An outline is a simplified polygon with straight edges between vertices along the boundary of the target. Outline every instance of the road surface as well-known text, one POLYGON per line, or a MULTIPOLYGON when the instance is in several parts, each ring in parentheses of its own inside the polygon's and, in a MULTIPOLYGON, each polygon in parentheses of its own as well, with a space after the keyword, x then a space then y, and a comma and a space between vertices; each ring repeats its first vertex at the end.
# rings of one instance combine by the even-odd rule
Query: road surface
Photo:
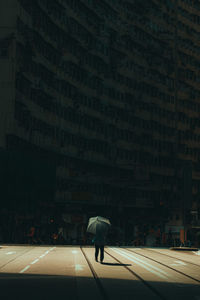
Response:
POLYGON ((161 299, 165 300, 182 299, 200 300, 200 251, 194 252, 174 251, 167 249, 151 248, 105 247, 105 253, 104 264, 94 261, 94 247, 62 246, 37 246, 5 245, 0 248, 0 291, 1 299, 32 299, 36 300, 63 299, 77 300, 84 299, 92 300, 129 299, 149 300, 153 299, 157 300, 161 299))

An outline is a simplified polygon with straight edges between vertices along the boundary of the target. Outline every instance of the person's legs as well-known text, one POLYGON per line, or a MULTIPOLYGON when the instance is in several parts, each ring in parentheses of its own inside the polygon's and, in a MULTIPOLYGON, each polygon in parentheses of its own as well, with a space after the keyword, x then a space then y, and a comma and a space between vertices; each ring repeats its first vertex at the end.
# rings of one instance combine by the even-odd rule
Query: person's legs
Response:
POLYGON ((103 245, 101 246, 100 247, 100 252, 101 250, 100 257, 100 261, 103 262, 104 258, 104 245, 103 245))
POLYGON ((95 245, 95 260, 98 261, 99 247, 98 245, 95 245))

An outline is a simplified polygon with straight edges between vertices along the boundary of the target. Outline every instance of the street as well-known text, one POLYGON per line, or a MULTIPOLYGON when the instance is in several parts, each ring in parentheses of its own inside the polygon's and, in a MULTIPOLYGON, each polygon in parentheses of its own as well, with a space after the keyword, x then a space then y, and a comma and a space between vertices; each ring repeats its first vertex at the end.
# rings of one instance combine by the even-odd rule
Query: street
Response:
POLYGON ((192 299, 196 300, 200 299, 200 251, 195 252, 189 251, 174 251, 167 249, 154 248, 118 247, 105 247, 105 253, 104 264, 94 261, 94 247, 62 246, 20 246, 22 245, 15 246, 3 245, 0 249, 0 289, 2 299, 57 299, 93 299, 97 300, 104 299, 141 299, 192 299))

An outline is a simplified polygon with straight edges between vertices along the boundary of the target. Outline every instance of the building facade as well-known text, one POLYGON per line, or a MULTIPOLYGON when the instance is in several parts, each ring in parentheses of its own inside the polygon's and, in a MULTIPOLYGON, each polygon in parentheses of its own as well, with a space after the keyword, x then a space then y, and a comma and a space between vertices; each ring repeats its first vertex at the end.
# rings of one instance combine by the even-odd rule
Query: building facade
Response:
POLYGON ((3 0, 0 5, 0 89, 1 93, 0 110, 0 146, 3 153, 9 153, 6 159, 2 153, 2 164, 22 171, 16 171, 12 178, 15 183, 15 188, 8 192, 10 173, 2 173, 5 197, 16 201, 39 202, 51 200, 58 205, 64 205, 68 210, 90 215, 97 212, 106 212, 121 226, 131 227, 144 221, 160 224, 185 225, 193 210, 193 224, 198 225, 198 215, 200 184, 200 166, 199 162, 200 140, 200 75, 199 71, 200 59, 199 37, 200 21, 200 5, 198 1, 186 0, 177 0, 160 1, 156 0, 140 1, 117 0, 113 1, 67 0, 3 0), (23 186, 27 187, 22 194, 23 186))

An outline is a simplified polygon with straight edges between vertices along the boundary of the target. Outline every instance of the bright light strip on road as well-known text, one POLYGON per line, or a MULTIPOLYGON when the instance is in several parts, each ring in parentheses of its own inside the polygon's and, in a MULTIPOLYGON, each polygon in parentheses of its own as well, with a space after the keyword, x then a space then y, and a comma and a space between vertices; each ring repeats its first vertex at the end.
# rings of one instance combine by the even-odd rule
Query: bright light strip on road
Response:
MULTIPOLYGON (((140 262, 147 265, 148 266, 156 270, 161 273, 162 273, 167 276, 169 276, 169 274, 161 269, 157 267, 152 265, 145 261, 137 257, 130 253, 127 254, 127 252, 124 252, 124 253, 140 262)), ((121 248, 120 250, 122 251, 121 248)))
POLYGON ((140 266, 157 276, 163 279, 168 279, 169 274, 164 271, 145 262, 137 258, 132 255, 130 255, 124 252, 120 249, 111 248, 112 250, 128 259, 132 261, 136 264, 140 266), (168 276, 165 276, 166 274, 168 276), (162 272, 163 274, 161 274, 162 272), (165 275, 163 275, 164 273, 165 275))

